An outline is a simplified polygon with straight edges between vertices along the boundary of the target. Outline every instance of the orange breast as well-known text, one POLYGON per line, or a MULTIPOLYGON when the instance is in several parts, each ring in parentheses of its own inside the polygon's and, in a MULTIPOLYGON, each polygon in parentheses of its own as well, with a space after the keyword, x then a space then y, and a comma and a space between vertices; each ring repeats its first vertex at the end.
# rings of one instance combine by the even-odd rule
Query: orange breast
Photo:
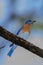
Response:
POLYGON ((26 32, 30 33, 32 26, 32 24, 28 24, 24 25, 24 27, 22 31, 22 32, 26 32))

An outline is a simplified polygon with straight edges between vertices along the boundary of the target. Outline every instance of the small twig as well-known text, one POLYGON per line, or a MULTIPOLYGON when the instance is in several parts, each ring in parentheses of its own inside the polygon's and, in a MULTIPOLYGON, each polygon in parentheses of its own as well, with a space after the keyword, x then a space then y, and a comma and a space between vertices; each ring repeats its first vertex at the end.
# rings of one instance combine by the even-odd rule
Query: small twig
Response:
POLYGON ((0 46, 0 49, 2 49, 6 46, 2 46, 1 48, 0 46))
POLYGON ((41 49, 33 44, 17 36, 8 31, 2 27, 0 25, 0 36, 1 36, 6 39, 12 42, 14 42, 12 43, 20 46, 30 51, 39 56, 43 58, 43 49, 41 49))

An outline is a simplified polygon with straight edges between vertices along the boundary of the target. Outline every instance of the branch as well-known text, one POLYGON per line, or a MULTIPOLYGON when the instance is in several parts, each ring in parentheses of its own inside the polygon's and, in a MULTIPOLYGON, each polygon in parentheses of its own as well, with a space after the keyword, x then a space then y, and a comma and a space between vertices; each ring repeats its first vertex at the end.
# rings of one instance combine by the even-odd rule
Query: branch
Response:
POLYGON ((12 43, 22 47, 30 51, 39 56, 43 58, 43 49, 41 49, 33 44, 19 37, 14 34, 13 34, 2 27, 0 25, 0 36, 1 36, 6 39, 12 42, 12 43))

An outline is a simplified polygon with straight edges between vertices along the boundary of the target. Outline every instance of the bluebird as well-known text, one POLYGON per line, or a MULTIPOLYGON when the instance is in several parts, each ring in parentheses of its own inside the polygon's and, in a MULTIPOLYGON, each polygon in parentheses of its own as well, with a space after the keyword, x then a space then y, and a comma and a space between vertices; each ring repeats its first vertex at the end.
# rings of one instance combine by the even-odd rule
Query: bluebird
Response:
POLYGON ((21 34, 25 32, 29 32, 27 33, 30 34, 32 27, 32 26, 35 21, 27 20, 23 26, 18 30, 17 35, 21 34))
MULTIPOLYGON (((21 34, 20 38, 21 37, 23 38, 26 39, 26 36, 25 36, 26 34, 24 35, 25 32, 27 32, 29 36, 31 31, 33 23, 37 21, 31 21, 31 20, 27 20, 25 23, 18 31, 16 35, 18 35, 19 36, 21 34), (24 36, 23 35, 24 35, 24 36), (23 36, 23 37, 22 36, 23 36)), ((8 56, 11 56, 15 48, 16 49, 17 45, 11 44, 10 47, 12 47, 11 50, 9 51, 8 56), (13 46, 13 47, 12 46, 13 46)))

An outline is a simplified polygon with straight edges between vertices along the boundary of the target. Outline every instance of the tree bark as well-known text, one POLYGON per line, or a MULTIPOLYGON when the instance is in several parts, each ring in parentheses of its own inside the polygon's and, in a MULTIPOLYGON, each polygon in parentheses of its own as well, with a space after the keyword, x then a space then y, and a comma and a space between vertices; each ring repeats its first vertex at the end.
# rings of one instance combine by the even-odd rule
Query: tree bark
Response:
POLYGON ((30 51, 39 56, 43 58, 43 49, 41 49, 30 42, 27 41, 21 38, 10 32, 5 29, 1 26, 0 27, 0 36, 6 39, 7 40, 11 41, 12 43, 22 47, 30 51))

